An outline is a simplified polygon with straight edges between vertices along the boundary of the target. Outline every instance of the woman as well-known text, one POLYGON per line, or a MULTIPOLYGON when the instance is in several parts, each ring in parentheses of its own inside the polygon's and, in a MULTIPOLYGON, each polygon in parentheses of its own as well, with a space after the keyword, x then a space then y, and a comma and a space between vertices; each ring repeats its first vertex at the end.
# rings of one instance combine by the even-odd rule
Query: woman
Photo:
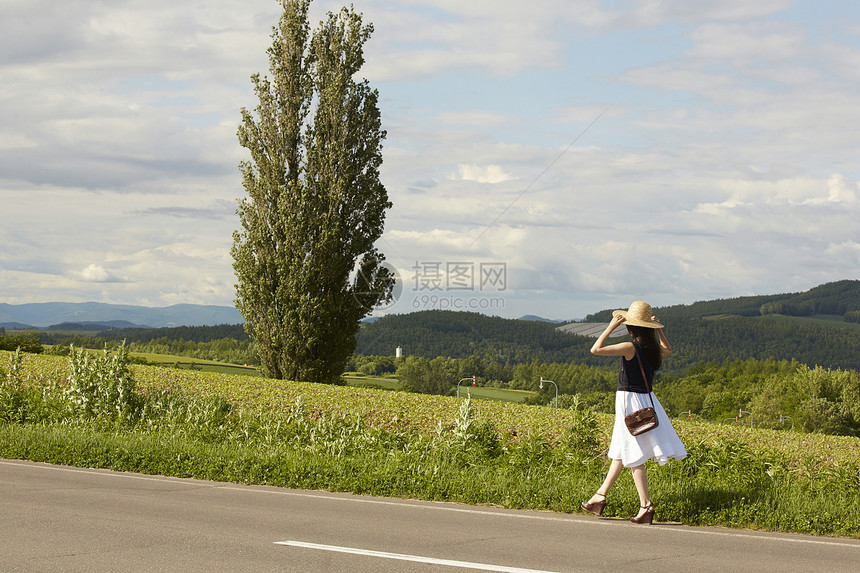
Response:
POLYGON ((660 324, 647 303, 636 300, 627 311, 614 311, 612 320, 591 348, 591 353, 600 356, 622 356, 621 361, 615 408, 615 421, 608 456, 612 461, 604 482, 591 499, 581 504, 583 509, 599 516, 605 507, 607 494, 625 467, 630 467, 640 500, 640 509, 637 515, 630 518, 631 522, 652 524, 654 507, 648 491, 647 476, 644 463, 653 457, 661 466, 671 458, 680 459, 686 458, 686 450, 677 435, 667 415, 654 394, 650 391, 655 371, 659 369, 663 358, 670 355, 672 351, 660 324), (651 406, 653 401, 659 424, 656 428, 636 436, 630 433, 624 422, 625 415, 645 407, 651 406), (606 346, 606 342, 612 332, 623 323, 634 340, 606 346))

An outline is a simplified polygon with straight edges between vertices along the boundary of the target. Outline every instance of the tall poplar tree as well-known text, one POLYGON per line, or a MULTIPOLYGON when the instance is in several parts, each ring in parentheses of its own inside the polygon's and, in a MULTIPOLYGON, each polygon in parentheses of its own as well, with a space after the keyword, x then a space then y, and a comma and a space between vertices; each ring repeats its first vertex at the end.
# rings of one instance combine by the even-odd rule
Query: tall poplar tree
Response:
POLYGON ((247 333, 256 341, 264 375, 301 381, 337 383, 354 350, 359 321, 377 304, 390 300, 394 278, 374 244, 383 232, 385 211, 392 206, 379 176, 383 138, 377 92, 366 82, 353 79, 364 63, 363 47, 374 29, 349 7, 328 15, 313 32, 308 23, 309 0, 279 0, 284 10, 268 50, 271 78, 252 75, 252 81, 259 103, 253 113, 243 108, 238 134, 240 144, 249 150, 252 159, 239 164, 247 197, 240 200, 238 211, 242 228, 234 233, 232 253, 237 281, 237 307, 244 317, 247 333))

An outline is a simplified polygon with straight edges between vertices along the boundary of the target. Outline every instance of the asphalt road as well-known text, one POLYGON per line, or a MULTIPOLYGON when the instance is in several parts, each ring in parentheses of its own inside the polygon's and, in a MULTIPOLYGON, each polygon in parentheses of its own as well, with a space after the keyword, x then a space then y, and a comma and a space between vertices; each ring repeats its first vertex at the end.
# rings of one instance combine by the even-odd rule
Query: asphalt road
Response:
POLYGON ((114 572, 118 571, 245 572, 408 572, 505 571, 513 573, 599 571, 617 572, 796 571, 860 572, 860 541, 661 524, 640 526, 618 519, 369 497, 82 469, 0 459, 0 572, 114 572))

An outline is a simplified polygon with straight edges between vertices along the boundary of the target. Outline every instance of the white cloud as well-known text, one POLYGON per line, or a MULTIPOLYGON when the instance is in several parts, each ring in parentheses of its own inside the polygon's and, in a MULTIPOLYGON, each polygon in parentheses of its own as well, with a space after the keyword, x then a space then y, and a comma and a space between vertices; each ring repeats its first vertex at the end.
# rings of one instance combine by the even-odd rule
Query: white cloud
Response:
POLYGON ((439 121, 457 128, 468 126, 469 127, 493 127, 501 125, 512 120, 510 116, 505 115, 482 110, 468 110, 470 111, 452 112, 441 112, 438 116, 439 121))
POLYGON ((791 7, 792 0, 762 0, 755 2, 750 2, 743 0, 725 0, 718 2, 704 4, 692 3, 685 0, 630 0, 622 5, 634 14, 636 22, 640 25, 651 25, 676 20, 688 23, 693 23, 705 20, 736 20, 762 17, 779 13, 791 7))
POLYGON ((558 25, 558 15, 566 3, 560 0, 549 0, 540 3, 479 1, 463 2, 437 0, 429 2, 369 2, 357 7, 374 25, 376 30, 386 29, 386 34, 371 41, 368 45, 367 77, 374 81, 419 80, 454 71, 504 76, 511 76, 533 67, 548 68, 558 67, 563 53, 563 42, 545 31, 558 25))
POLYGON ((795 27, 782 22, 745 22, 715 23, 704 24, 692 32, 691 39, 694 45, 687 55, 693 58, 703 58, 715 60, 723 64, 727 62, 745 63, 766 61, 770 63, 802 55, 803 45, 803 37, 795 27))
POLYGON ((829 256, 837 259, 850 268, 854 267, 860 259, 860 243, 853 241, 847 241, 837 244, 832 243, 828 245, 825 253, 829 256))
POLYGON ((458 166, 458 174, 451 174, 450 179, 459 179, 465 181, 474 181, 480 183, 499 183, 512 180, 513 178, 510 174, 505 172, 501 166, 497 165, 492 165, 482 166, 465 164, 458 166))
POLYGON ((92 263, 91 263, 81 271, 74 273, 79 279, 88 282, 109 282, 114 280, 111 274, 106 271, 102 266, 92 263))
POLYGON ((828 194, 828 201, 835 203, 854 203, 857 199, 855 189, 860 188, 860 183, 855 183, 852 189, 845 177, 839 174, 833 174, 828 180, 829 193, 828 194))

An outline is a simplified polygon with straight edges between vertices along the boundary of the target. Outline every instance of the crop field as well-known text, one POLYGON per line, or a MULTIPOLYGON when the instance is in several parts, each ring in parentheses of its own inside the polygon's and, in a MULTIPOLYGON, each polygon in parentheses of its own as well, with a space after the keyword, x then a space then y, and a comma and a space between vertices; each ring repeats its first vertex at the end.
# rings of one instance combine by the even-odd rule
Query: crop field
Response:
MULTIPOLYGON (((489 397, 496 388, 461 388, 461 398, 386 391, 377 389, 315 384, 189 371, 176 372, 148 366, 136 366, 135 370, 141 383, 157 387, 166 384, 178 384, 201 395, 217 395, 244 409, 252 411, 286 411, 300 398, 309 410, 317 415, 332 414, 357 416, 374 426, 389 428, 394 426, 407 427, 420 433, 432 433, 440 423, 444 426, 453 425, 463 398, 470 393, 475 397, 482 397, 480 390, 487 391, 483 397, 489 397)), ((808 456, 814 456, 822 466, 860 460, 860 439, 856 438, 753 429, 737 425, 720 425, 681 419, 672 421, 684 443, 740 439, 757 447, 772 449, 798 464, 805 463, 808 456)), ((491 421, 501 433, 511 436, 540 435, 554 442, 573 424, 574 411, 543 406, 529 406, 509 401, 483 400, 476 407, 476 419, 491 421)), ((597 414, 606 448, 611 434, 612 415, 597 414)))
MULTIPOLYGON (((452 424, 460 405, 457 398, 388 391, 376 388, 325 385, 184 370, 173 371, 151 366, 134 366, 136 377, 142 386, 161 387, 172 384, 180 386, 202 396, 215 394, 242 409, 255 412, 270 411, 286 411, 300 398, 307 408, 316 415, 331 414, 358 416, 374 426, 386 427, 392 424, 409 427, 420 432, 432 432, 440 421, 443 425, 452 424)), ((565 425, 566 412, 545 408, 527 407, 505 401, 482 401, 478 410, 480 418, 492 419, 501 431, 544 433, 558 434, 565 425)), ((494 388, 468 388, 472 395, 478 397, 504 394, 494 388)), ((347 381, 361 380, 366 383, 400 386, 394 379, 376 379, 364 377, 347 381)), ((467 389, 461 389, 461 396, 466 397, 467 389)))
MULTIPOLYGON (((336 415, 356 416, 377 427, 407 427, 419 433, 432 433, 440 423, 444 426, 453 425, 463 398, 470 394, 476 398, 494 398, 481 401, 476 409, 476 419, 491 421, 501 433, 513 436, 539 435, 555 442, 573 422, 575 411, 542 406, 523 405, 503 398, 510 394, 531 394, 523 391, 501 391, 495 388, 461 387, 461 398, 388 391, 382 389, 294 382, 262 378, 253 373, 233 374, 177 369, 148 365, 132 365, 136 380, 143 389, 178 387, 201 397, 217 396, 231 403, 238 409, 249 412, 286 412, 299 398, 315 416, 336 415)), ((739 425, 722 425, 679 418, 672 422, 684 443, 708 442, 740 439, 752 446, 775 451, 797 464, 810 463, 810 456, 823 467, 840 463, 860 461, 860 438, 757 429, 739 425)), ((68 360, 61 356, 23 355, 25 369, 36 379, 54 377, 68 370, 68 360)), ((611 431, 612 415, 596 414, 602 430, 601 435, 607 447, 611 431)), ((389 384, 393 389, 398 383, 394 379, 357 376, 352 379, 389 384)))

